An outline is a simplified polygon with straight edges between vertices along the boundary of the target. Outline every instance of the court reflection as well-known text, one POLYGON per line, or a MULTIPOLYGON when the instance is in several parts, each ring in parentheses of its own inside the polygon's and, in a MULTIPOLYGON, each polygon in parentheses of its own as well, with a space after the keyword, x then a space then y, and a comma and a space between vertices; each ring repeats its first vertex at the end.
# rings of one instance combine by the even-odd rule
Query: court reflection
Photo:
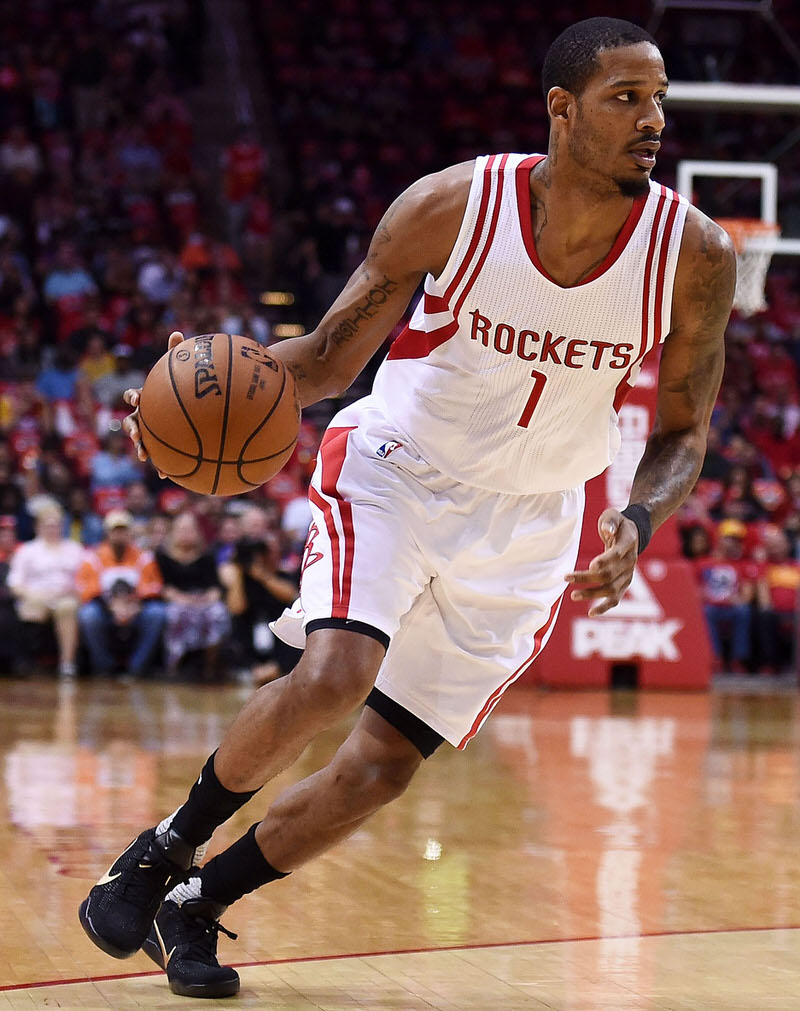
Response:
MULTIPOLYGON (((798 711, 794 695, 546 694, 522 689, 509 697, 463 754, 446 747, 426 764, 407 793, 364 825, 352 839, 288 879, 245 898, 225 916, 241 940, 223 945, 223 956, 240 961, 505 942, 598 938, 589 955, 576 960, 569 945, 553 945, 524 984, 545 996, 549 978, 560 1007, 594 1006, 609 978, 639 994, 662 984, 658 947, 639 938, 650 933, 790 925, 800 897, 797 863, 798 711)), ((115 966, 86 943, 75 923, 75 908, 90 884, 139 830, 175 808, 245 699, 240 689, 0 681, 0 801, 7 815, 0 827, 0 851, 7 871, 0 875, 0 896, 36 913, 40 927, 23 930, 25 953, 0 971, 1 983, 115 971, 115 966)), ((215 837, 214 849, 224 847, 260 817, 277 791, 326 762, 348 730, 345 724, 314 741, 296 767, 268 786, 215 837)), ((509 972, 532 973, 518 961, 509 948, 509 972)), ((137 956, 131 971, 150 967, 137 956)))

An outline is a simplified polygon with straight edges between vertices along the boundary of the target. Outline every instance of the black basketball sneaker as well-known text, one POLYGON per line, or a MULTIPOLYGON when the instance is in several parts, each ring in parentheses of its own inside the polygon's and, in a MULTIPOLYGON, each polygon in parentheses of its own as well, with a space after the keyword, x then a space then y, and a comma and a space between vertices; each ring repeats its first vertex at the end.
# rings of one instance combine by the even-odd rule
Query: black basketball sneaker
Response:
POLYGON ((164 831, 157 833, 157 828, 150 828, 137 837, 117 859, 92 889, 78 911, 80 922, 90 939, 107 954, 120 959, 128 958, 141 948, 150 930, 158 908, 167 892, 186 876, 195 859, 197 849, 187 843, 168 826, 164 831))
POLYGON ((239 975, 232 967, 220 966, 217 957, 217 940, 220 932, 234 939, 238 936, 225 929, 218 920, 227 907, 207 898, 186 898, 180 903, 166 898, 156 916, 151 930, 143 946, 143 951, 167 973, 170 990, 177 995, 201 998, 218 998, 235 995, 240 989, 239 975))

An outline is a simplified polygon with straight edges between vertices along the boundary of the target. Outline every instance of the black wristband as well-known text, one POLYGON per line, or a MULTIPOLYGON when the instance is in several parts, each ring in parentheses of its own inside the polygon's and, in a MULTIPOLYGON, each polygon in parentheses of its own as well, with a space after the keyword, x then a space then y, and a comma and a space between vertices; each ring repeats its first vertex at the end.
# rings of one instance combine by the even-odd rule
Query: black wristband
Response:
POLYGON ((634 523, 638 532, 638 554, 642 553, 648 545, 652 535, 652 525, 649 512, 646 507, 633 503, 622 510, 621 514, 634 523))

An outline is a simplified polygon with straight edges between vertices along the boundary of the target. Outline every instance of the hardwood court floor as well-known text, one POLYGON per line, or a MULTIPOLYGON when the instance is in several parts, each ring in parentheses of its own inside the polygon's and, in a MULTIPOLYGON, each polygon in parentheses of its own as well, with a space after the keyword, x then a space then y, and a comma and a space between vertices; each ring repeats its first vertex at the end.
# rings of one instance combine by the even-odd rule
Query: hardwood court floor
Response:
MULTIPOLYGON (((221 956, 242 968, 242 993, 225 1005, 279 1009, 478 1009, 737 1011, 800 1009, 800 726, 798 700, 793 693, 682 695, 541 694, 521 689, 507 698, 464 754, 446 747, 424 766, 410 790, 331 854, 232 906, 223 921, 240 939, 221 938, 221 956)), ((142 955, 116 962, 92 947, 77 923, 76 909, 89 887, 137 832, 175 808, 247 694, 241 689, 0 680, 0 1007, 178 1008, 198 1005, 169 994, 162 974, 142 955)), ((214 840, 218 848, 242 834, 281 787, 322 764, 343 738, 344 726, 314 742, 298 765, 255 798, 214 840)))

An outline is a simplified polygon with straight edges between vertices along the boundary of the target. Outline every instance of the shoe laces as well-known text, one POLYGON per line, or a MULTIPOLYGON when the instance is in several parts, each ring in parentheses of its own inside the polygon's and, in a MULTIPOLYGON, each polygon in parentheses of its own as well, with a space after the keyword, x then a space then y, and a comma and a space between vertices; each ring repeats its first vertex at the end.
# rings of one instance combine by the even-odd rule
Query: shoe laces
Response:
POLYGON ((192 916, 187 918, 184 923, 186 949, 182 956, 188 960, 206 962, 216 959, 218 936, 221 932, 233 940, 239 938, 237 934, 228 930, 218 920, 208 920, 201 917, 192 916))
POLYGON ((139 908, 145 908, 154 900, 154 884, 159 890, 165 886, 169 879, 169 866, 165 863, 145 859, 141 862, 150 864, 150 868, 145 872, 138 860, 135 866, 130 867, 120 883, 119 896, 139 908))

